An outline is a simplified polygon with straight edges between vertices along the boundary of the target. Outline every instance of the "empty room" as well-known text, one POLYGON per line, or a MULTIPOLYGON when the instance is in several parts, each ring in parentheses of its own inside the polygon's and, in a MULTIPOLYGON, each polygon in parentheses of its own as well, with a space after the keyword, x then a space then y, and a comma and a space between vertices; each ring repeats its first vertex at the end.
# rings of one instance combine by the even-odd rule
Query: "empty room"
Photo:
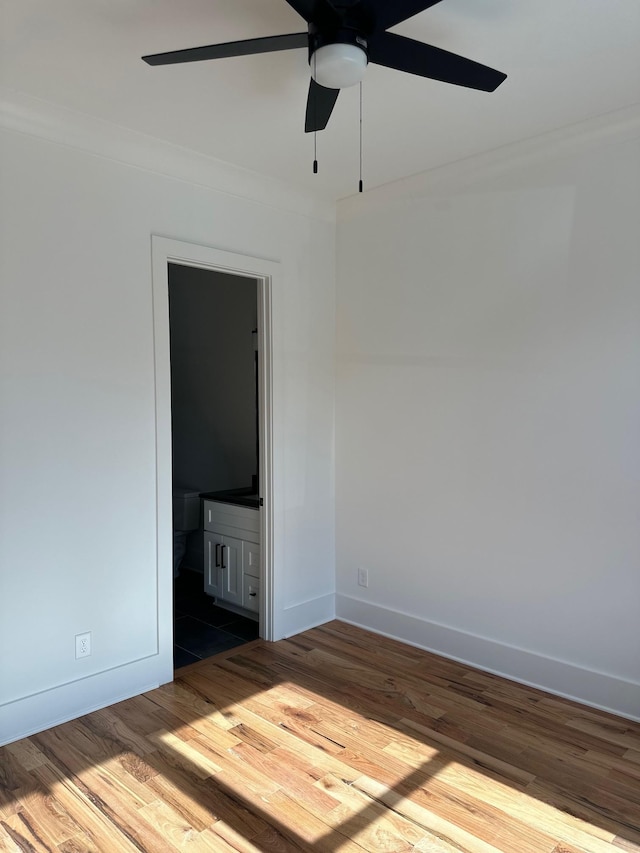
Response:
POLYGON ((0 851, 419 851, 431 853, 607 853, 640 851, 640 10, 635 0, 435 0, 143 0, 131 2, 0 3, 0 851))

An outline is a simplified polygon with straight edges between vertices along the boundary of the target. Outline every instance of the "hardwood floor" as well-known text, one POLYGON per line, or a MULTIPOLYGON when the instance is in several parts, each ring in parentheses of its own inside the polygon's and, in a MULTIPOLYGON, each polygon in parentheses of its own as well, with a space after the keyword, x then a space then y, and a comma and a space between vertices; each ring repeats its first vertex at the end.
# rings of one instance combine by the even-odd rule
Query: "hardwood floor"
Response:
POLYGON ((0 850, 120 853, 194 851, 420 851, 424 853, 608 853, 640 850, 640 725, 463 666, 337 621, 274 645, 257 641, 181 670, 174 683, 0 749, 0 850))

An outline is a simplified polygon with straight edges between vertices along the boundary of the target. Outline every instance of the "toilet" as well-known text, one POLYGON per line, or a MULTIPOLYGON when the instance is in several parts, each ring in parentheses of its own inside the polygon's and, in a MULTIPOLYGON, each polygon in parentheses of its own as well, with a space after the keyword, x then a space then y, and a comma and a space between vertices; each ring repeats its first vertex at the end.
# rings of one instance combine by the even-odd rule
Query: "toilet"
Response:
POLYGON ((180 565, 186 551, 187 536, 189 532, 199 529, 201 512, 200 507, 200 492, 188 487, 173 486, 173 578, 179 577, 180 571, 180 565))

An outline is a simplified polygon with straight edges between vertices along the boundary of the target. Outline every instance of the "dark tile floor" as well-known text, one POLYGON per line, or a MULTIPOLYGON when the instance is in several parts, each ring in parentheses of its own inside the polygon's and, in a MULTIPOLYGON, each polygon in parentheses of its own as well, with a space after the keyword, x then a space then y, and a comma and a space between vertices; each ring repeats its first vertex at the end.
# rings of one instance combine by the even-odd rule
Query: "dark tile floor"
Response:
POLYGON ((235 614, 215 605, 213 599, 204 592, 202 574, 183 568, 179 577, 174 580, 174 669, 179 668, 258 638, 258 622, 235 614))

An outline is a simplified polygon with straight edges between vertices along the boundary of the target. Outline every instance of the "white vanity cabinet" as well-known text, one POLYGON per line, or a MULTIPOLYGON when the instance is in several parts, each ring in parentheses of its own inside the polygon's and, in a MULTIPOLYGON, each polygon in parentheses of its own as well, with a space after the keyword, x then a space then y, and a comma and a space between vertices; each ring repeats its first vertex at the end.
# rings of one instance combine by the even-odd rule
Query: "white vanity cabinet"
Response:
POLYGON ((218 605, 233 610, 249 611, 257 617, 260 607, 260 529, 258 509, 205 499, 203 503, 204 509, 204 590, 210 595, 215 597, 218 605))

